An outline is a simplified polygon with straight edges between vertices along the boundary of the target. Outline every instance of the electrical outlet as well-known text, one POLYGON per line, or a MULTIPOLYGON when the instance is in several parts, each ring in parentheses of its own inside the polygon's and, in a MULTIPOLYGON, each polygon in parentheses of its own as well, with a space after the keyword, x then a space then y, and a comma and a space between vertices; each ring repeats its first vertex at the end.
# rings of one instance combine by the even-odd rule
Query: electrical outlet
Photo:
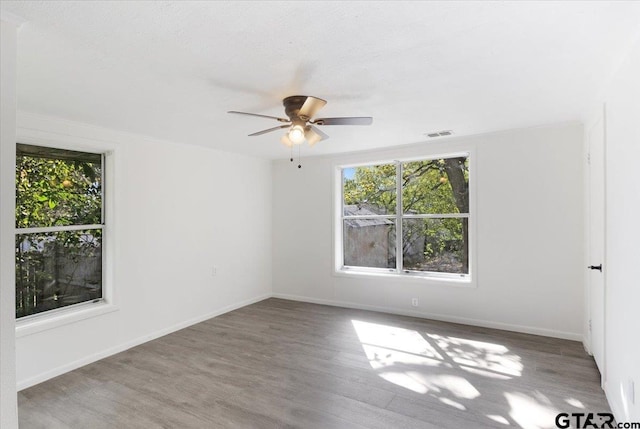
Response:
POLYGON ((411 303, 412 306, 414 307, 418 307, 419 303, 418 298, 412 298, 411 303))

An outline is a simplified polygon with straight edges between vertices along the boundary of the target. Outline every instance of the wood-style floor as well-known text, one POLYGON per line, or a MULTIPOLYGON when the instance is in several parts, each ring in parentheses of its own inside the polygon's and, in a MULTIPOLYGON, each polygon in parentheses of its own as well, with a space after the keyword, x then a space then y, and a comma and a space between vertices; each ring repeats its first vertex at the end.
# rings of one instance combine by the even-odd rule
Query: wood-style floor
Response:
POLYGON ((585 353, 580 343, 550 338, 385 314, 274 299, 268 299, 182 330, 105 359, 19 392, 20 429, 39 428, 340 428, 555 428, 555 415, 560 412, 611 412, 599 384, 599 375, 592 359, 585 353))

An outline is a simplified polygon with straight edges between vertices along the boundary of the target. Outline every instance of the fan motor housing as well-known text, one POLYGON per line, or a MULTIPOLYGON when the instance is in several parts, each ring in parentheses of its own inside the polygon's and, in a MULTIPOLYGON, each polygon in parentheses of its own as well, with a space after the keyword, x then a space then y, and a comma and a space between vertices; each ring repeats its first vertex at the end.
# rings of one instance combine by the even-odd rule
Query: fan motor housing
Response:
POLYGON ((290 96, 283 99, 283 104, 285 108, 285 113, 292 121, 294 118, 298 118, 298 113, 302 107, 308 96, 294 95, 295 96, 290 96))

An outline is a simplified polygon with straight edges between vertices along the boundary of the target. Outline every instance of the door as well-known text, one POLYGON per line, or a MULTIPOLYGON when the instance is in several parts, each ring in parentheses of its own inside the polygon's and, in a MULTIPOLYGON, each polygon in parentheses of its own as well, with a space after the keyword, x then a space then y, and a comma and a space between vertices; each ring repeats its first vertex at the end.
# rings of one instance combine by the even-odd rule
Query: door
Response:
POLYGON ((603 385, 605 378, 605 301, 606 297, 605 290, 604 266, 605 232, 605 169, 604 150, 605 136, 604 119, 601 117, 588 132, 588 146, 589 150, 588 161, 589 180, 588 189, 589 206, 588 225, 589 236, 588 253, 589 272, 588 277, 589 288, 590 340, 591 351, 602 376, 603 385))

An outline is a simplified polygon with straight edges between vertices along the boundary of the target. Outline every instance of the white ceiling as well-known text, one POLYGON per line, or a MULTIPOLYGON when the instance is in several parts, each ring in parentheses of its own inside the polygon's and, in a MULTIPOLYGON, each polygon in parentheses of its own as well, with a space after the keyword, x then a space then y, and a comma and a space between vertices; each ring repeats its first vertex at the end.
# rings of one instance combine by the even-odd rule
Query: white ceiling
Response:
POLYGON ((288 157, 288 150, 279 143, 280 132, 247 138, 248 133, 278 125, 274 120, 228 115, 227 110, 240 110, 283 117, 282 98, 296 94, 312 95, 329 100, 319 116, 374 116, 373 127, 327 126, 323 129, 331 138, 303 151, 304 156, 349 151, 426 141, 425 132, 451 129, 462 135, 581 119, 640 30, 640 2, 290 2, 10 1, 2 0, 1 8, 27 19, 19 32, 18 87, 19 109, 175 141, 275 159, 288 157))

